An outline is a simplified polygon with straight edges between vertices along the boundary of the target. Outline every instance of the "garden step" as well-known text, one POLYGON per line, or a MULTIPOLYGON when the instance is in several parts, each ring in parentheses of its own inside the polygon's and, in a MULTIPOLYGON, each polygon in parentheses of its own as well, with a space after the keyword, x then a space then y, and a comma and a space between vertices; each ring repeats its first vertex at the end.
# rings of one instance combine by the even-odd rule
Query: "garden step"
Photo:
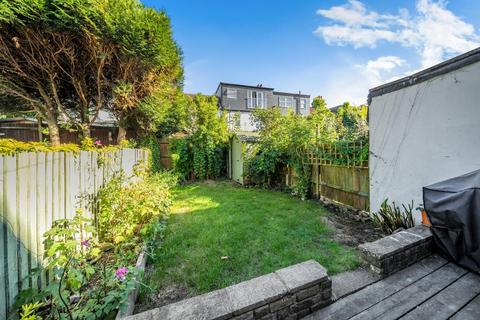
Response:
POLYGON ((259 277, 225 288, 131 316, 124 319, 133 320, 160 319, 164 320, 209 319, 225 320, 230 319, 241 320, 254 319, 295 319, 300 318, 331 303, 332 299, 332 283, 325 269, 313 259, 305 262, 281 269, 275 272, 259 277))
POLYGON ((358 269, 351 271, 344 272, 331 277, 332 283, 332 297, 334 301, 353 293, 375 282, 379 281, 383 277, 364 268, 358 268, 358 269))

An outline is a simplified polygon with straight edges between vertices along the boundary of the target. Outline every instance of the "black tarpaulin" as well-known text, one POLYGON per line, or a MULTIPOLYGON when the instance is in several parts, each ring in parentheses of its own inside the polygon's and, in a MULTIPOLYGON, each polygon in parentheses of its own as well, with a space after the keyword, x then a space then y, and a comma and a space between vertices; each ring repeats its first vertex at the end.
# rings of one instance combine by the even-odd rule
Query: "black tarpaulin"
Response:
POLYGON ((432 233, 436 244, 442 255, 448 259, 475 272, 480 273, 480 243, 479 239, 480 235, 480 169, 473 172, 437 183, 431 185, 423 188, 424 207, 428 217, 432 225, 432 233))

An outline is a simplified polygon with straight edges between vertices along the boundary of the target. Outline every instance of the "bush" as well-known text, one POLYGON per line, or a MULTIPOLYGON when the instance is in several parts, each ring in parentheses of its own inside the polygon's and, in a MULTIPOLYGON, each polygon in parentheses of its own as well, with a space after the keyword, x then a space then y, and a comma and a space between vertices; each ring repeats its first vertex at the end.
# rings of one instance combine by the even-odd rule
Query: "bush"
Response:
POLYGON ((10 155, 22 152, 69 152, 78 153, 83 150, 88 151, 102 151, 104 152, 118 150, 124 148, 130 148, 134 146, 129 142, 125 141, 118 145, 103 146, 100 140, 94 141, 90 138, 84 138, 80 144, 61 144, 57 146, 52 146, 45 142, 25 142, 12 139, 0 139, 0 154, 6 154, 10 155))
MULTIPOLYGON (((45 270, 49 275, 53 275, 52 280, 46 288, 39 290, 33 288, 20 292, 13 308, 17 314, 34 319, 38 317, 46 319, 113 319, 117 311, 124 306, 130 292, 135 288, 140 276, 135 266, 136 258, 145 245, 158 245, 158 241, 163 235, 171 201, 170 189, 176 182, 176 177, 168 173, 159 173, 146 177, 147 172, 141 166, 135 169, 135 174, 129 183, 123 175, 115 177, 102 188, 97 197, 97 216, 96 223, 84 217, 80 210, 73 219, 63 219, 55 221, 51 229, 45 233, 45 270)), ((34 280, 39 276, 38 271, 30 275, 34 280)))
MULTIPOLYGON (((119 256, 112 257, 103 252, 93 236, 95 230, 92 221, 84 217, 80 210, 73 219, 63 219, 55 221, 51 229, 45 233, 45 271, 53 276, 47 287, 41 290, 33 289, 23 290, 17 297, 14 309, 24 317, 28 316, 32 319, 98 319, 113 318, 118 309, 124 305, 128 298, 129 293, 134 289, 138 278, 138 272, 134 266, 134 260, 129 261, 129 265, 124 265, 125 261, 119 256)), ((32 276, 38 276, 35 272, 32 276)))
POLYGON ((374 223, 379 227, 385 232, 389 234, 393 233, 396 229, 402 228, 407 229, 413 227, 415 224, 413 217, 413 202, 406 207, 403 203, 402 206, 403 210, 392 201, 392 205, 388 204, 388 199, 385 199, 382 203, 380 210, 376 212, 371 213, 371 217, 374 223))
POLYGON ((173 168, 182 180, 195 179, 210 179, 219 177, 225 167, 225 157, 226 143, 228 139, 228 131, 226 119, 222 114, 219 117, 217 99, 214 97, 207 97, 202 95, 198 95, 189 101, 190 107, 190 116, 184 129, 187 133, 186 137, 174 139, 171 146, 173 164, 173 168))
POLYGON ((176 182, 176 177, 169 173, 157 173, 147 177, 142 181, 138 181, 125 184, 125 179, 122 175, 114 178, 100 190, 97 199, 98 210, 97 212, 99 227, 99 241, 120 244, 141 234, 141 229, 156 219, 165 219, 168 215, 171 202, 171 196, 170 189, 176 182))

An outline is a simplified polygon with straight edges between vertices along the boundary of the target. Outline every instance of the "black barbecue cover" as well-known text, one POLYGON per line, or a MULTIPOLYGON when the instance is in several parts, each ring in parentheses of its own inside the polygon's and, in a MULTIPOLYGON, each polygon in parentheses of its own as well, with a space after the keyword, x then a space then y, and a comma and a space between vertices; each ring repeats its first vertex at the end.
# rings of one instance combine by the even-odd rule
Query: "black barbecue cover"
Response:
POLYGON ((447 259, 475 272, 480 273, 480 169, 473 172, 437 183, 431 185, 423 188, 424 207, 428 217, 432 225, 432 231, 435 242, 441 254, 447 259))

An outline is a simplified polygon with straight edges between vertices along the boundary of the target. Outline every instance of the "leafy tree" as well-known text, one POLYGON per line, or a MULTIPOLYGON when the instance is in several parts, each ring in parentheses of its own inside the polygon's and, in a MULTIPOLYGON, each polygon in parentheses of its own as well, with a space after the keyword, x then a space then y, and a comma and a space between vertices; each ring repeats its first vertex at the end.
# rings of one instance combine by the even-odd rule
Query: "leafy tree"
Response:
POLYGON ((318 96, 314 98, 312 102, 312 107, 315 109, 327 109, 327 105, 326 102, 322 96, 318 96))
POLYGON ((340 139, 350 141, 368 141, 368 125, 367 121, 368 107, 364 105, 362 106, 356 106, 349 104, 351 103, 346 102, 338 109, 337 114, 338 120, 341 126, 339 132, 340 139))
MULTIPOLYGON (((58 126, 59 122, 82 132, 87 138, 90 134, 90 126, 96 119, 101 108, 111 109, 118 119, 122 127, 126 124, 136 125, 136 115, 151 109, 138 107, 148 103, 148 97, 154 93, 161 94, 168 98, 176 93, 181 85, 182 78, 181 53, 172 37, 169 19, 165 13, 146 8, 137 0, 8 0, 0 1, 0 67, 3 71, 0 77, 0 93, 19 98, 32 107, 48 124, 52 144, 59 144, 58 126)), ((155 105, 158 111, 162 105, 155 105)), ((121 136, 125 130, 120 130, 121 136)))
POLYGON ((309 166, 304 164, 305 156, 309 146, 314 140, 314 127, 313 122, 309 119, 300 115, 290 112, 286 115, 282 115, 281 111, 277 108, 263 110, 254 110, 254 120, 259 130, 260 140, 255 146, 255 151, 252 158, 247 161, 247 167, 253 181, 260 184, 270 186, 278 185, 280 181, 278 180, 282 175, 282 170, 284 166, 291 166, 299 176, 299 180, 295 188, 296 193, 305 198, 308 192, 310 177, 310 171, 309 166))
POLYGON ((165 109, 172 111, 172 107, 179 98, 183 80, 183 73, 181 52, 174 40, 168 16, 163 12, 158 12, 150 8, 146 8, 136 0, 107 0, 105 8, 108 33, 112 36, 113 42, 119 45, 121 49, 116 58, 114 72, 115 83, 112 110, 119 121, 120 128, 117 140, 119 142, 125 138, 125 128, 129 126, 141 129, 144 134, 155 131, 166 116, 165 109))

